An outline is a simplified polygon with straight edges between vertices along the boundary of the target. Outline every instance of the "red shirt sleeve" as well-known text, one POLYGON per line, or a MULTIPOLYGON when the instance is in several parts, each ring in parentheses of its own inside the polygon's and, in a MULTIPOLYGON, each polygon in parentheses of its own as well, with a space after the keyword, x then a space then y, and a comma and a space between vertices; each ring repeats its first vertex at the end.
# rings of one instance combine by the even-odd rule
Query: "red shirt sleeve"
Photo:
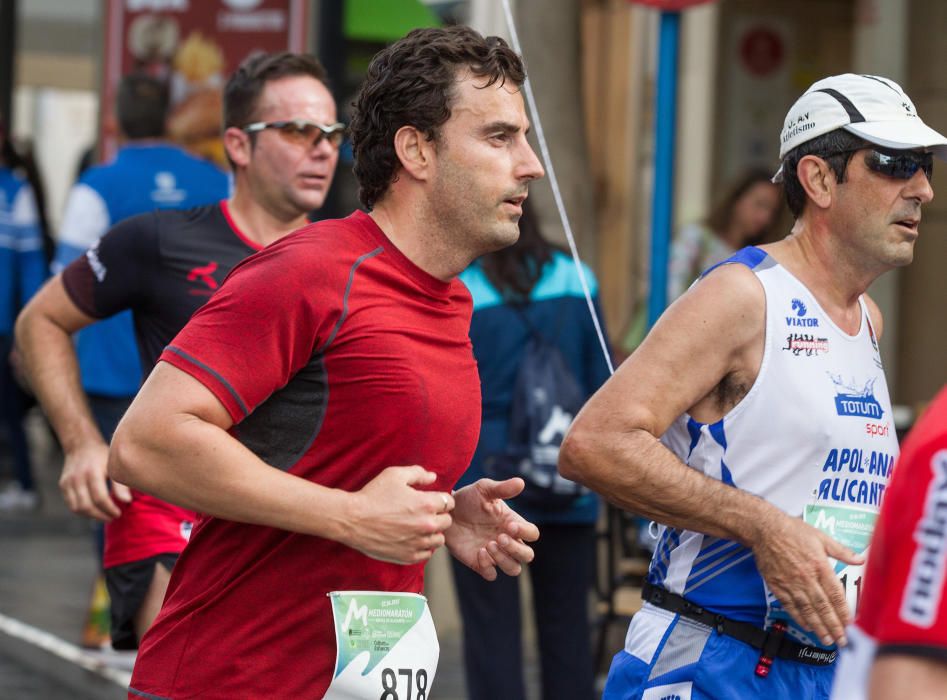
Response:
POLYGON ((191 319, 158 358, 188 373, 207 387, 222 403, 236 424, 242 420, 276 390, 284 386, 328 340, 341 317, 345 285, 338 273, 339 266, 322 265, 319 261, 332 254, 307 227, 281 240, 236 266, 216 293, 191 319))

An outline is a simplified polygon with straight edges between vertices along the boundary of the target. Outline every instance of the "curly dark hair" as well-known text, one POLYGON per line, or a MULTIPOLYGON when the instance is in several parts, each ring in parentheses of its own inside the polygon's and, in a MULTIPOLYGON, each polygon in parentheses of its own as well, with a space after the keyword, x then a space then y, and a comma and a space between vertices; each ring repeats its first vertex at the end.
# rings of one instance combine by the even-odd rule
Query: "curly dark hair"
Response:
POLYGON ((484 87, 509 81, 519 87, 525 82, 525 71, 520 57, 499 37, 485 37, 465 25, 452 27, 416 29, 375 56, 353 105, 353 114, 349 129, 354 152, 354 173, 359 184, 359 197, 366 208, 372 209, 396 179, 400 163, 394 148, 394 135, 402 126, 410 125, 418 129, 432 142, 438 139, 440 127, 450 118, 459 68, 468 68, 476 77, 488 79, 484 87))
POLYGON ((801 144, 786 154, 782 161, 782 179, 783 189, 787 204, 794 218, 798 219, 802 215, 807 199, 806 194, 798 178, 797 165, 802 158, 808 155, 813 155, 824 159, 834 174, 838 183, 845 182, 847 167, 856 150, 871 147, 869 142, 843 129, 836 129, 801 144))

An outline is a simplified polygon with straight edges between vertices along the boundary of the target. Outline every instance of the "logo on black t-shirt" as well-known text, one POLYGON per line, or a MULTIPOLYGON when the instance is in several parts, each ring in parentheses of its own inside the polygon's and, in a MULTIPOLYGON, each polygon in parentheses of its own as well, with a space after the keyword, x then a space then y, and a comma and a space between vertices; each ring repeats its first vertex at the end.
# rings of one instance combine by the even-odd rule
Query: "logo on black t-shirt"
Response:
POLYGON ((207 288, 193 288, 189 289, 188 293, 194 295, 203 295, 210 296, 219 285, 212 275, 218 269, 218 263, 214 261, 210 261, 207 265, 193 268, 187 275, 187 280, 193 282, 199 282, 205 284, 207 288))

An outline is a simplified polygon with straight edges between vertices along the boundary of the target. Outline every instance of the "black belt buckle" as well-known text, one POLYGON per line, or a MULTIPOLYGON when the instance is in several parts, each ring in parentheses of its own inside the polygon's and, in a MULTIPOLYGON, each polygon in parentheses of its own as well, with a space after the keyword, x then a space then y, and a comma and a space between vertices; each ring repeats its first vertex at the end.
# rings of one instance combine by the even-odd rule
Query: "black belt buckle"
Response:
POLYGON ((648 585, 644 592, 647 600, 656 606, 663 608, 665 600, 665 592, 660 587, 648 585))
POLYGON ((787 630, 787 625, 783 622, 775 622, 768 631, 765 638, 761 654, 754 673, 759 677, 764 678, 768 677, 775 657, 780 647, 783 637, 787 630))

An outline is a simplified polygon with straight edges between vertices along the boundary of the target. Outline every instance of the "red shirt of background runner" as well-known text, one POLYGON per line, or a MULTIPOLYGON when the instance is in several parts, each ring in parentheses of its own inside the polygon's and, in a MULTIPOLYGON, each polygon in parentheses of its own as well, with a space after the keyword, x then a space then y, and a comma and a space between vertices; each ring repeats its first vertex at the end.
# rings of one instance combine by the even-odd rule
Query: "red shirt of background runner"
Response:
POLYGON ((879 652, 895 646, 906 652, 947 658, 947 531, 944 524, 944 514, 947 508, 947 389, 943 389, 924 413, 906 441, 885 494, 879 521, 870 548, 863 598, 860 602, 857 625, 877 641, 879 652), (927 610, 930 619, 923 623, 905 609, 920 606, 927 610), (928 518, 940 522, 939 526, 932 526, 928 518), (939 568, 939 577, 931 575, 939 568))

